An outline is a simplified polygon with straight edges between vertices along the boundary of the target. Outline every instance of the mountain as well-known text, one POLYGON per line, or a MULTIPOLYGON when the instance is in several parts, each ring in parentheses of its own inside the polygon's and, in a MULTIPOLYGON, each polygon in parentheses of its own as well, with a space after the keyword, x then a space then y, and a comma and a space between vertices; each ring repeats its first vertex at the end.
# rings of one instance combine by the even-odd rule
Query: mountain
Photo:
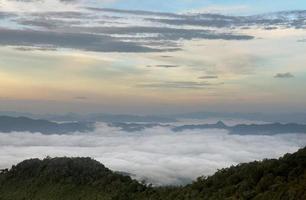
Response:
POLYGON ((193 183, 183 188, 168 192, 168 196, 178 197, 177 200, 184 200, 188 199, 197 200, 222 200, 226 199, 259 200, 302 200, 306 199, 306 147, 293 154, 287 154, 283 157, 277 160, 277 159, 264 160, 260 162, 256 161, 256 162, 242 164, 225 169, 220 170, 212 176, 199 178, 193 183))
POLYGON ((186 130, 201 129, 228 129, 229 127, 225 125, 222 121, 220 121, 215 124, 208 124, 192 125, 188 125, 178 126, 172 129, 174 131, 178 132, 186 130))
POLYGON ((77 200, 75 199, 81 200, 86 199, 90 200, 127 199, 135 199, 135 196, 145 191, 147 187, 128 177, 111 171, 100 163, 89 158, 47 158, 43 160, 33 159, 24 161, 13 167, 8 171, 3 171, 0 176, 0 199, 3 200, 54 200, 77 200))
POLYGON ((176 119, 169 116, 165 116, 143 115, 139 115, 117 114, 96 113, 84 114, 75 113, 57 114, 38 114, 26 113, 10 111, 0 111, 0 116, 5 116, 16 117, 23 116, 34 119, 43 119, 53 121, 82 121, 105 122, 109 123, 132 122, 136 122, 159 123, 163 123, 176 122, 176 119))
POLYGON ((40 120, 32 119, 25 117, 16 117, 0 116, 0 132, 6 132, 4 133, 15 132, 38 132, 44 134, 63 134, 75 132, 83 132, 90 131, 94 130, 94 123, 84 122, 59 123, 52 122, 45 120, 40 120))
MULTIPOLYGON (((129 132, 141 131, 147 128, 152 128, 158 126, 163 127, 167 127, 171 128, 174 132, 180 132, 186 130, 203 129, 221 129, 228 130, 230 134, 249 135, 254 135, 258 134, 265 135, 284 134, 289 133, 299 133, 306 134, 306 125, 302 124, 297 124, 293 123, 287 124, 276 123, 266 124, 240 124, 233 126, 228 126, 221 121, 214 124, 186 125, 181 126, 177 126, 155 123, 130 123, 116 122, 108 123, 108 126, 113 127, 117 127, 124 131, 129 132)), ((8 133, 13 132, 27 132, 47 134, 67 134, 75 132, 85 132, 94 131, 95 127, 93 122, 68 122, 60 123, 39 119, 33 119, 25 117, 16 117, 0 116, 0 132, 8 133)))
POLYGON ((271 124, 264 124, 238 125, 232 127, 228 127, 228 129, 232 134, 249 135, 257 134, 268 135, 278 134, 295 133, 301 133, 305 134, 306 132, 306 125, 300 124, 291 123, 289 124, 273 123, 271 124))
POLYGON ((277 123, 263 124, 240 124, 233 126, 228 126, 223 123, 224 122, 219 121, 218 123, 214 124, 189 125, 178 126, 172 129, 173 130, 177 132, 184 131, 184 130, 203 129, 223 129, 227 130, 231 133, 229 134, 250 135, 271 135, 280 134, 293 133, 297 133, 306 134, 306 125, 304 124, 298 124, 294 123, 286 124, 277 123))
POLYGON ((177 122, 181 119, 242 119, 256 121, 274 122, 285 123, 306 123, 306 112, 296 113, 283 113, 279 114, 255 113, 242 113, 220 112, 203 112, 187 113, 163 115, 138 115, 118 114, 96 113, 83 114, 77 113, 55 114, 40 114, 26 113, 10 111, 0 111, 0 116, 4 116, 17 117, 22 116, 34 119, 45 119, 45 120, 61 122, 66 121, 90 121, 95 122, 118 123, 166 123, 177 122))
POLYGON ((128 132, 133 132, 142 131, 148 128, 161 127, 171 127, 170 125, 166 125, 155 123, 127 123, 120 122, 116 123, 108 123, 108 126, 113 127, 119 128, 123 131, 128 132))
POLYGON ((287 154, 283 157, 279 159, 272 159, 243 164, 220 170, 212 176, 206 177, 201 177, 191 184, 183 187, 154 187, 141 184, 127 176, 113 172, 98 162, 89 158, 47 158, 42 160, 36 159, 32 159, 24 161, 11 168, 10 170, 6 169, 0 172, 0 200, 76 200, 74 199, 82 200, 220 200, 226 199, 279 200, 306 200, 306 147, 293 154, 287 154))
POLYGON ((194 130, 199 129, 197 130, 214 129, 221 129, 229 131, 230 134, 247 135, 267 135, 284 134, 291 133, 306 134, 306 125, 304 124, 289 123, 289 124, 274 123, 262 124, 240 124, 233 126, 228 126, 221 121, 214 124, 204 124, 175 126, 173 125, 150 123, 108 123, 108 126, 113 127, 119 128, 123 131, 130 132, 134 132, 141 131, 148 128, 161 127, 167 127, 176 132, 180 132, 188 130, 194 130))
POLYGON ((305 123, 306 121, 306 113, 303 112, 299 113, 274 113, 276 114, 269 113, 271 114, 263 113, 243 113, 223 112, 197 112, 193 113, 187 113, 172 115, 171 117, 178 119, 231 119, 241 119, 255 121, 271 122, 288 123, 305 123))

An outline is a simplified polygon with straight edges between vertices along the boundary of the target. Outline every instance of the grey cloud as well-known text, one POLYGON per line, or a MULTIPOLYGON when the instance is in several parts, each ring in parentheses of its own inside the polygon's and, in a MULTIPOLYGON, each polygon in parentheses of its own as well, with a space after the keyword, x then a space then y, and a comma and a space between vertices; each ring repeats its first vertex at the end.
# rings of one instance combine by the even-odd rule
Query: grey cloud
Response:
POLYGON ((32 46, 28 47, 20 46, 13 49, 15 49, 21 51, 55 51, 58 49, 54 48, 45 46, 46 47, 32 46))
POLYGON ((259 26, 265 29, 270 30, 281 27, 306 28, 306 11, 288 11, 286 12, 280 12, 261 15, 245 16, 229 16, 217 14, 204 14, 184 15, 180 15, 179 18, 165 19, 147 18, 146 20, 150 21, 163 23, 171 25, 186 25, 206 27, 224 28, 235 27, 239 28, 243 28, 253 26, 259 26))
POLYGON ((64 11, 60 12, 40 12, 32 13, 28 14, 31 16, 38 17, 52 18, 63 19, 93 19, 94 16, 92 14, 88 13, 81 12, 75 11, 64 11))
MULTIPOLYGON (((104 12, 143 16, 145 20, 154 22, 158 22, 164 24, 180 26, 186 25, 193 26, 207 27, 224 28, 233 28, 237 27, 241 28, 251 26, 263 26, 264 28, 275 25, 288 26, 298 28, 302 28, 305 24, 306 11, 297 11, 287 12, 271 13, 271 15, 265 15, 243 16, 229 16, 218 14, 213 14, 209 13, 205 14, 180 14, 160 12, 155 12, 135 10, 123 10, 119 9, 99 8, 87 8, 87 9, 91 10, 104 12), (293 20, 288 16, 291 15, 296 15, 297 19, 293 20), (270 17, 276 15, 278 17, 270 17), (147 16, 153 16, 151 17, 145 17, 147 16)), ((267 29, 271 30, 270 28, 267 29)))
MULTIPOLYGON (((0 30, 0 34, 4 36, 0 40, 0 44, 4 45, 19 46, 50 46, 53 48, 70 48, 90 51, 107 52, 148 52, 171 51, 176 51, 181 50, 181 40, 203 39, 216 40, 214 39, 229 40, 250 40, 255 37, 251 36, 231 33, 219 33, 214 31, 199 29, 172 28, 164 26, 134 26, 130 25, 118 26, 105 25, 108 24, 113 24, 117 22, 120 24, 121 17, 104 15, 99 17, 93 13, 73 12, 44 12, 40 13, 29 13, 13 20, 12 21, 22 25, 21 29, 17 30, 8 30, 4 29, 0 30), (86 20, 94 21, 101 25, 87 26, 86 20), (26 30, 23 26, 27 26, 26 28, 31 30, 26 30)), ((139 10, 137 13, 141 13, 139 10)))
POLYGON ((23 19, 19 19, 13 20, 16 22, 22 25, 24 25, 32 27, 41 27, 45 29, 48 29, 53 30, 57 28, 58 29, 62 27, 65 27, 75 25, 79 25, 82 23, 79 21, 65 21, 61 20, 49 19, 45 17, 42 17, 38 19, 30 19, 32 20, 21 18, 23 19))
POLYGON ((263 29, 268 30, 274 30, 279 28, 274 26, 273 27, 269 26, 271 27, 266 27, 263 29))
POLYGON ((150 16, 169 17, 174 17, 178 18, 183 17, 183 15, 175 14, 175 13, 157 12, 150 11, 134 10, 128 10, 118 9, 104 8, 86 7, 85 7, 86 9, 94 11, 106 12, 113 13, 125 14, 134 15, 150 16))
POLYGON ((172 28, 166 27, 140 26, 118 27, 85 27, 80 26, 76 27, 71 27, 67 30, 74 31, 87 32, 105 34, 114 34, 123 35, 130 34, 128 35, 145 34, 158 34, 158 37, 149 37, 149 39, 165 40, 176 41, 174 40, 184 39, 188 40, 193 39, 212 39, 235 40, 250 40, 254 38, 253 36, 243 35, 228 33, 218 33, 209 30, 195 29, 172 28))
POLYGON ((146 19, 150 21, 163 23, 171 25, 180 25, 178 26, 185 25, 199 26, 210 27, 216 27, 218 28, 225 27, 233 25, 233 22, 226 20, 210 19, 200 20, 196 18, 188 18, 184 19, 146 19))
POLYGON ((198 78, 200 79, 218 79, 218 76, 214 75, 205 75, 207 76, 202 76, 198 78))
POLYGON ((206 82, 198 82, 180 81, 172 81, 174 82, 167 81, 169 82, 151 83, 140 84, 136 85, 139 87, 150 88, 157 88, 182 89, 200 89, 209 88, 209 86, 213 86, 225 84, 223 83, 214 83, 214 84, 206 82))
POLYGON ((0 11, 0 19, 8 18, 17 17, 17 14, 10 12, 6 12, 0 11))
POLYGON ((279 73, 274 76, 274 78, 278 78, 285 79, 290 78, 294 78, 294 75, 288 72, 286 73, 279 73))
POLYGON ((35 50, 31 47, 17 47, 13 49, 16 49, 14 50, 25 51, 31 51, 35 50))
POLYGON ((164 68, 176 68, 180 66, 177 65, 157 65, 153 66, 151 65, 147 65, 147 67, 151 67, 164 68))
POLYGON ((53 29, 57 26, 54 22, 47 20, 30 20, 20 19, 15 21, 22 25, 34 26, 41 27, 48 29, 53 29))
MULTIPOLYGON (((20 26, 13 30, 9 30, 4 28, 0 29, 1 36, 0 41, 1 45, 36 47, 69 48, 89 51, 106 52, 150 52, 173 51, 181 50, 182 40, 202 39, 215 40, 250 40, 255 38, 252 36, 230 32, 221 32, 199 29, 186 29, 183 27, 169 27, 165 24, 157 25, 147 25, 135 26, 130 23, 122 24, 122 16, 113 16, 107 14, 116 13, 133 14, 138 16, 140 20, 144 19, 142 15, 148 16, 155 16, 180 19, 188 16, 179 14, 143 11, 123 10, 113 9, 87 8, 90 12, 75 11, 59 12, 42 12, 24 13, 10 21, 16 23, 20 26)), ((161 67, 171 67, 169 66, 158 66, 161 67)), ((6 13, 1 15, 8 16, 6 13)))
POLYGON ((112 38, 108 36, 102 36, 90 34, 72 33, 62 33, 41 31, 25 30, 16 30, 0 29, 0 45, 23 46, 45 46, 57 48, 64 48, 79 49, 87 51, 108 52, 159 52, 160 50, 147 47, 140 46, 134 43, 130 42, 125 42, 117 41, 112 38))
MULTIPOLYGON (((0 32, 4 37, 0 39, 0 44, 4 45, 21 46, 52 46, 52 48, 70 48, 90 51, 107 52, 148 52, 171 51, 177 51, 182 49, 182 40, 202 39, 213 40, 251 40, 255 38, 250 35, 241 34, 232 30, 235 28, 242 28, 255 26, 270 30, 281 26, 285 27, 304 28, 306 16, 306 11, 283 12, 266 15, 246 16, 228 16, 216 14, 181 14, 132 10, 125 10, 101 8, 90 8, 86 7, 87 11, 51 12, 43 12, 25 13, 19 17, 17 16, 11 21, 19 24, 18 30, 5 30, 3 27, 0 32), (130 16, 122 16, 119 14, 128 15, 137 15, 130 18, 136 17, 145 24, 137 26, 129 22, 130 16), (184 25, 190 25, 195 26, 192 30, 184 25), (216 28, 216 30, 209 30, 210 26, 216 28), (33 33, 37 38, 35 38, 29 33, 33 33), (207 27, 206 31, 202 27, 207 27), (217 28, 226 28, 221 30, 217 28)), ((12 16, 12 13, 5 13, 1 12, 0 18, 12 16)), ((63 2, 74 2, 78 0, 60 0, 63 2)))
POLYGON ((71 30, 78 30, 82 32, 89 32, 99 34, 107 34, 112 35, 114 34, 119 35, 125 35, 119 38, 121 39, 131 39, 136 41, 138 40, 142 41, 145 45, 152 45, 157 44, 161 46, 169 46, 173 48, 177 47, 177 45, 181 39, 186 40, 198 39, 217 40, 217 39, 222 40, 250 40, 255 38, 253 36, 237 34, 229 33, 218 33, 210 30, 192 29, 173 28, 165 27, 155 27, 133 26, 128 27, 72 27, 71 30), (150 34, 156 34, 156 36, 149 36, 144 38, 142 37, 137 38, 133 37, 141 35, 150 34), (126 35, 132 36, 130 37, 124 36, 126 35))
POLYGON ((31 46, 48 45, 57 48, 69 48, 102 52, 148 52, 171 51, 179 50, 177 41, 181 39, 189 40, 194 39, 204 39, 243 40, 253 39, 253 36, 216 33, 203 30, 190 30, 160 27, 96 27, 92 28, 88 27, 65 27, 61 22, 44 20, 42 21, 22 20, 20 23, 28 25, 42 26, 47 29, 54 29, 58 32, 45 31, 23 30, 8 30, 4 29, 0 30, 0 44, 4 45, 23 46, 31 46), (125 37, 117 38, 112 37, 113 34, 120 35, 159 34, 155 37, 144 38, 132 38, 132 42, 125 42, 122 40, 129 39, 125 37))

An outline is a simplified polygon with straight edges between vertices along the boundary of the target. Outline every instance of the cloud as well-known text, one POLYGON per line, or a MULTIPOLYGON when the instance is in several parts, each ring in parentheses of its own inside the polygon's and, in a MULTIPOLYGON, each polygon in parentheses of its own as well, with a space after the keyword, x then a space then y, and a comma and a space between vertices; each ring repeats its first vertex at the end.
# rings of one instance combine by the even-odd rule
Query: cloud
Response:
POLYGON ((112 170, 128 172, 137 176, 133 177, 139 180, 144 179, 156 185, 185 184, 202 175, 211 175, 219 169, 240 163, 267 158, 276 158, 288 152, 293 152, 306 144, 306 135, 289 134, 285 135, 264 136, 248 135, 250 136, 234 135, 230 135, 227 131, 219 130, 202 130, 184 131, 180 133, 173 132, 170 128, 162 127, 147 128, 141 131, 132 133, 120 131, 118 128, 110 127, 104 124, 99 124, 97 129, 93 132, 87 133, 77 133, 70 135, 47 135, 24 133, 10 133, 8 134, 0 133, 0 168, 5 168, 25 159, 36 157, 42 158, 46 156, 89 156, 94 158, 103 163, 112 170))
POLYGON ((10 18, 18 16, 15 14, 10 12, 6 12, 0 11, 0 19, 10 18))
POLYGON ((159 52, 160 50, 147 47, 140 46, 132 42, 123 42, 117 41, 112 38, 108 36, 102 36, 90 34, 80 33, 58 33, 47 31, 20 30, 0 29, 0 45, 23 46, 45 47, 45 46, 53 48, 63 48, 78 49, 86 51, 109 52, 159 52))
POLYGON ((15 20, 23 25, 35 26, 47 30, 29 30, 7 29, 0 29, 0 45, 19 46, 50 46, 56 48, 63 48, 83 50, 87 51, 106 52, 151 52, 174 51, 180 50, 175 41, 197 39, 207 39, 212 40, 216 39, 231 40, 245 40, 252 39, 252 36, 227 34, 219 33, 214 33, 210 31, 200 30, 190 30, 160 27, 78 27, 66 27, 67 24, 74 25, 74 23, 48 20, 43 19, 39 21, 27 20, 15 20), (155 36, 146 38, 146 35, 157 35, 155 36), (136 37, 143 34, 143 37, 139 38, 136 37))
POLYGON ((151 67, 164 68, 176 68, 180 66, 178 65, 169 65, 163 64, 165 65, 158 65, 152 66, 153 65, 148 65, 146 66, 150 68, 151 67))
POLYGON ((115 13, 131 15, 149 16, 167 17, 182 17, 182 15, 173 13, 159 12, 148 11, 136 10, 125 10, 121 9, 105 8, 87 7, 85 7, 86 9, 91 10, 97 12, 97 11, 104 12, 115 13))
POLYGON ((210 5, 212 6, 207 6, 203 8, 190 10, 189 9, 188 13, 196 13, 194 14, 201 13, 218 13, 229 14, 233 14, 240 13, 238 14, 245 13, 248 11, 250 11, 250 7, 247 5, 234 5, 230 6, 218 5, 210 5))
POLYGON ((200 79, 218 79, 218 76, 214 75, 205 75, 207 76, 202 76, 198 78, 200 79))
POLYGON ((45 46, 47 47, 43 47, 35 46, 37 47, 33 46, 29 47, 17 46, 19 47, 14 48, 15 50, 22 51, 56 51, 57 49, 53 47, 54 48, 50 47, 45 46))
POLYGON ((173 89, 200 89, 207 88, 210 86, 219 85, 221 84, 213 84, 206 82, 201 82, 183 81, 172 81, 174 82, 169 81, 168 82, 150 83, 140 84, 136 85, 139 87, 150 88, 156 88, 173 89))
POLYGON ((279 73, 274 76, 274 78, 280 78, 283 79, 292 78, 296 77, 294 75, 288 72, 286 73, 279 73))
MULTIPOLYGON (((231 30, 211 30, 209 24, 222 24, 221 20, 208 19, 207 29, 203 29, 202 22, 198 20, 196 16, 185 15, 173 13, 155 12, 136 10, 125 10, 91 7, 86 7, 87 4, 83 1, 71 0, 52 1, 48 0, 42 1, 11 1, 5 0, 1 8, 0 16, 0 20, 6 20, 4 24, 10 24, 10 26, 0 26, 0 36, 4 35, 1 41, 0 45, 17 46, 38 46, 43 45, 52 46, 56 48, 75 49, 80 50, 102 52, 150 52, 173 51, 182 50, 183 42, 195 39, 218 40, 251 40, 255 38, 252 35, 240 34, 231 30), (67 37, 75 38, 77 34, 80 38, 67 44, 67 37), (32 36, 28 36, 24 37, 20 35, 27 35, 32 32, 35 36, 36 42, 32 36), (191 28, 185 27, 185 25, 197 25, 197 27, 191 28), (7 37, 7 32, 14 33, 7 37), (61 8, 59 11, 50 8, 61 8), (84 39, 83 43, 79 39, 84 39)), ((230 17, 220 16, 225 22, 229 19, 235 20, 230 17)))
POLYGON ((242 16, 234 16, 218 14, 208 13, 186 14, 176 18, 145 18, 149 21, 162 23, 171 25, 182 26, 188 26, 205 27, 222 28, 239 29, 243 29, 246 27, 250 27, 255 26, 261 28, 265 30, 269 27, 274 27, 271 29, 284 28, 292 28, 301 29, 306 27, 305 19, 305 15, 306 11, 287 11, 285 12, 279 12, 267 14, 260 15, 242 16))
POLYGON ((138 35, 142 35, 141 39, 155 40, 162 41, 174 41, 184 39, 184 40, 199 39, 205 39, 214 40, 218 39, 223 40, 250 40, 255 38, 248 35, 228 33, 221 33, 213 31, 200 29, 193 29, 175 28, 159 26, 145 26, 111 27, 107 27, 78 27, 74 29, 72 28, 67 30, 84 31, 94 33, 102 34, 123 35, 129 35, 124 37, 117 37, 120 38, 125 38, 131 39, 138 35))
MULTIPOLYGON (((148 52, 171 51, 179 50, 178 45, 181 40, 203 39, 214 40, 218 39, 225 40, 249 40, 254 38, 251 36, 226 33, 217 33, 207 30, 191 30, 179 28, 140 26, 117 27, 113 26, 95 27, 87 27, 79 25, 80 21, 69 21, 53 20, 47 17, 44 17, 33 20, 25 19, 14 20, 21 25, 25 25, 46 30, 18 30, 0 29, 1 38, 2 45, 8 45, 17 46, 21 45, 34 46, 42 44, 46 44, 60 48, 72 48, 83 50, 102 52, 148 52), (29 37, 22 37, 22 35, 29 35, 29 37), (79 38, 75 40, 76 36, 79 38)), ((81 16, 77 13, 71 12, 63 12, 65 13, 54 14, 62 17, 63 18, 72 15, 73 18, 76 15, 81 16)))

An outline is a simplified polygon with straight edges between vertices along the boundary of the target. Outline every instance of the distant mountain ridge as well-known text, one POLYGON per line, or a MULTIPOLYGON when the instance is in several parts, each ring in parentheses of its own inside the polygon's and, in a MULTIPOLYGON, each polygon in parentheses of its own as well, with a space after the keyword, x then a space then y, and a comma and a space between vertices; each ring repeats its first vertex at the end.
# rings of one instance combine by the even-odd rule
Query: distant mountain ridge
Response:
POLYGON ((43 160, 35 159, 26 160, 9 169, 0 170, 0 199, 3 200, 102 200, 221 200, 225 199, 266 200, 306 200, 306 147, 293 154, 287 154, 283 157, 279 159, 272 159, 259 162, 257 161, 219 170, 212 176, 199 178, 191 184, 183 187, 153 187, 142 184, 122 174, 113 172, 100 163, 89 158, 47 158, 43 160))
POLYGON ((76 113, 56 114, 38 114, 26 113, 10 111, 0 111, 0 116, 6 116, 15 117, 24 116, 29 118, 38 119, 43 119, 51 121, 82 121, 105 122, 111 123, 128 122, 146 122, 155 123, 162 122, 165 123, 174 122, 178 121, 174 118, 169 116, 147 115, 140 115, 118 114, 97 113, 83 114, 76 113))
MULTIPOLYGON (((191 130, 219 129, 228 130, 230 134, 249 135, 269 135, 291 133, 297 133, 306 134, 306 124, 298 124, 294 123, 284 124, 279 123, 259 124, 240 124, 233 126, 228 126, 220 120, 218 123, 212 124, 186 125, 178 126, 168 124, 154 123, 137 123, 115 122, 108 123, 108 126, 120 128, 123 131, 130 132, 134 132, 141 131, 148 128, 161 127, 167 127, 176 132, 191 130)), ((65 122, 61 123, 53 122, 47 120, 37 119, 33 119, 25 117, 16 117, 0 116, 0 132, 8 133, 11 132, 30 132, 34 133, 36 132, 44 134, 67 134, 75 132, 87 132, 95 130, 95 122, 65 122)))
POLYGON ((84 114, 78 113, 54 114, 38 114, 28 113, 9 111, 0 111, 0 116, 18 117, 22 116, 34 119, 43 119, 51 121, 57 121, 61 122, 66 121, 91 121, 95 122, 118 123, 137 123, 141 122, 146 123, 166 123, 177 122, 181 119, 242 119, 246 120, 271 122, 288 123, 306 123, 306 112, 296 113, 269 114, 265 113, 246 113, 224 112, 211 112, 207 111, 190 113, 170 114, 166 115, 146 115, 124 114, 93 113, 84 114))
POLYGON ((194 130, 221 129, 229 131, 230 134, 249 135, 273 135, 278 134, 295 133, 306 134, 306 124, 298 124, 294 123, 284 124, 279 123, 257 124, 240 124, 232 126, 227 126, 224 122, 220 121, 219 122, 212 124, 185 125, 180 126, 176 126, 164 124, 153 124, 131 123, 110 123, 109 126, 119 128, 124 131, 129 132, 134 132, 141 131, 147 128, 162 127, 167 127, 176 132, 180 132, 188 130, 194 130))
POLYGON ((78 122, 60 123, 52 122, 45 120, 37 119, 33 119, 25 117, 16 117, 0 116, 0 132, 6 132, 4 133, 13 132, 37 132, 45 134, 63 134, 75 132, 80 132, 93 131, 94 129, 94 123, 88 122, 78 122))
POLYGON ((215 124, 190 125, 179 126, 172 129, 173 130, 178 132, 180 131, 198 129, 223 129, 227 130, 231 133, 229 134, 250 135, 256 134, 267 135, 281 134, 288 133, 301 133, 306 134, 306 125, 302 124, 291 123, 287 124, 276 123, 262 124, 240 124, 233 126, 229 126, 225 125, 222 121, 220 121, 215 124))

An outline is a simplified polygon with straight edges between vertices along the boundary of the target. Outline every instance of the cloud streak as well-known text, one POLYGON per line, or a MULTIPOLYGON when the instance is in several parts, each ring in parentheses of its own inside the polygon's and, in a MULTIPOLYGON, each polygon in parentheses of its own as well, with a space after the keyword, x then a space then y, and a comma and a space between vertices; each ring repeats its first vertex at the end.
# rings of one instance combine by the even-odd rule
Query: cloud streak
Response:
POLYGON ((205 75, 207 76, 202 76, 198 78, 200 79, 218 79, 218 76, 214 75, 205 75))
POLYGON ((164 64, 163 65, 159 65, 151 66, 153 65, 148 65, 145 67, 152 68, 150 67, 164 68, 177 68, 181 66, 175 65, 170 65, 164 64))
POLYGON ((154 49, 147 47, 140 46, 132 42, 120 42, 115 40, 108 36, 100 36, 91 34, 79 33, 61 33, 41 31, 23 30, 16 30, 0 29, 0 45, 22 46, 39 47, 63 48, 74 49, 78 49, 87 51, 110 52, 157 52, 161 50, 154 49))
POLYGON ((166 88, 177 89, 200 89, 209 88, 213 86, 223 85, 225 83, 215 83, 201 82, 183 81, 172 81, 174 82, 169 81, 168 82, 154 83, 150 83, 140 84, 136 85, 139 87, 148 88, 163 88, 168 89, 166 88))
POLYGON ((293 78, 294 78, 294 75, 288 72, 286 73, 279 73, 274 76, 274 78, 286 79, 290 78, 288 79, 293 78))

